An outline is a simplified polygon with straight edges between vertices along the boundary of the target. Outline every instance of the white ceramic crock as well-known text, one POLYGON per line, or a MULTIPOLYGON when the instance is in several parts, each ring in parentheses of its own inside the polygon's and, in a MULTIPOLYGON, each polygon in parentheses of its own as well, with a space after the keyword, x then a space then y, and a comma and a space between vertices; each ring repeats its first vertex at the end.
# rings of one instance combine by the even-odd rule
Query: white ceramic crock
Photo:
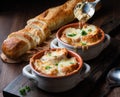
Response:
POLYGON ((92 45, 88 46, 88 49, 83 50, 81 46, 77 47, 75 47, 62 41, 60 38, 62 34, 63 31, 67 28, 71 27, 76 28, 84 26, 82 25, 86 25, 87 24, 77 23, 72 23, 67 25, 66 25, 62 27, 57 31, 56 35, 56 39, 53 40, 50 45, 51 48, 67 48, 69 50, 73 51, 77 53, 82 57, 84 61, 93 59, 99 55, 103 50, 104 49, 109 45, 110 41, 110 37, 109 35, 104 33, 104 32, 101 28, 97 27, 101 33, 102 36, 100 40, 98 40, 100 41, 92 45))
MULTIPOLYGON (((27 77, 28 79, 32 79, 36 84, 38 87, 46 91, 51 92, 62 92, 72 89, 74 87, 87 76, 90 70, 90 66, 88 64, 84 63, 83 62, 82 57, 80 56, 76 53, 72 51, 69 51, 68 49, 68 55, 72 57, 75 57, 78 62, 78 66, 79 65, 77 69, 74 71, 66 75, 62 76, 55 76, 44 74, 35 70, 34 65, 35 67, 34 63, 36 59, 38 59, 43 56, 46 51, 49 51, 49 49, 47 50, 43 50, 35 54, 30 60, 30 65, 25 66, 23 69, 23 75, 27 77), (85 69, 83 72, 83 68, 85 67, 85 69)), ((54 49, 50 49, 53 50, 60 49, 58 48, 52 48, 54 49)))
POLYGON ((83 51, 82 48, 75 48, 72 46, 67 45, 63 42, 59 40, 56 38, 51 41, 50 46, 52 48, 66 48, 75 52, 79 54, 80 54, 84 61, 93 59, 99 55, 110 43, 110 36, 107 34, 105 34, 105 38, 104 41, 96 45, 88 47, 89 48, 83 51))
POLYGON ((23 69, 23 75, 25 76, 36 84, 39 88, 48 92, 55 92, 53 93, 63 92, 69 90, 73 88, 83 80, 87 77, 90 71, 90 66, 86 63, 84 63, 84 66, 82 71, 77 73, 74 75, 69 76, 65 77, 60 77, 56 78, 46 77, 42 76, 37 73, 33 71, 30 65, 25 66, 23 69))

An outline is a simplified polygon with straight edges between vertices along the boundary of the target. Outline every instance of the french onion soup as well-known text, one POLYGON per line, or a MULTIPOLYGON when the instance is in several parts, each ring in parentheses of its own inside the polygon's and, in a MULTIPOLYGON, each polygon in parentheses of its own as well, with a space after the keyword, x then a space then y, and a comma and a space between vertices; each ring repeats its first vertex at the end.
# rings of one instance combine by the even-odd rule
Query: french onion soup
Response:
POLYGON ((33 56, 34 57, 30 59, 32 60, 30 60, 33 67, 36 71, 42 74, 44 74, 50 76, 63 76, 68 75, 72 73, 77 72, 78 68, 79 70, 82 65, 82 59, 78 60, 79 59, 75 57, 76 55, 75 53, 71 53, 73 52, 71 51, 66 50, 68 49, 62 48, 57 49, 59 48, 55 49, 50 49, 43 52, 37 55, 33 56), (80 62, 81 60, 81 64, 80 62))
POLYGON ((62 32, 60 36, 60 39, 64 42, 75 47, 86 47, 99 43, 102 39, 103 41, 104 36, 104 32, 98 27, 94 25, 90 24, 83 23, 85 24, 80 24, 79 26, 71 27, 69 26, 65 28, 62 32))

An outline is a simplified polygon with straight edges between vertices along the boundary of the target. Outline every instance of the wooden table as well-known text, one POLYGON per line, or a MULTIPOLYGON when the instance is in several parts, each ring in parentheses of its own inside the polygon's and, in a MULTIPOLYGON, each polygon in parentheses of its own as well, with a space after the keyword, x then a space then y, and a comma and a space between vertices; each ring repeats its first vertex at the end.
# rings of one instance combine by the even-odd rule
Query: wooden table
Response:
MULTIPOLYGON (((65 95, 76 94, 75 97, 80 97, 79 92, 77 89, 80 88, 81 91, 83 91, 83 93, 80 93, 82 97, 96 97, 100 96, 103 92, 101 91, 105 90, 104 87, 106 85, 106 81, 105 80, 107 72, 112 68, 120 65, 119 57, 120 55, 119 49, 120 49, 120 2, 119 0, 106 0, 102 3, 102 7, 94 16, 88 23, 91 23, 96 25, 102 28, 105 32, 106 33, 108 33, 111 37, 112 38, 111 43, 107 49, 102 52, 96 59, 89 61, 86 62, 93 65, 91 65, 91 69, 92 69, 90 74, 81 84, 77 86, 75 90, 62 94, 58 94, 65 97, 67 96, 65 95), (114 57, 112 58, 106 58, 107 57, 114 57), (96 63, 99 62, 101 63, 96 63), (84 88, 85 86, 85 90, 84 88)), ((11 32, 16 31, 23 28, 26 24, 26 21, 31 18, 37 15, 46 9, 50 7, 58 5, 66 1, 64 0, 58 0, 54 1, 54 0, 49 1, 45 0, 45 1, 40 3, 36 2, 29 3, 25 2, 26 3, 20 2, 19 5, 16 1, 16 4, 12 4, 12 3, 6 8, 3 6, 1 6, 0 11, 0 45, 1 45, 3 41, 11 32)), ((21 75, 22 69, 23 67, 29 63, 24 62, 17 64, 10 64, 6 63, 1 60, 0 61, 0 97, 3 97, 3 91, 7 85, 19 76, 23 76, 21 75)), ((106 96, 109 97, 120 97, 120 88, 118 87, 109 92, 110 93, 106 96)), ((58 95, 56 94, 50 94, 40 90, 40 94, 41 93, 39 97, 58 97, 58 95)), ((2 53, 2 51, 0 48, 0 53, 2 53)), ((3 4, 5 3, 0 3, 3 4)))

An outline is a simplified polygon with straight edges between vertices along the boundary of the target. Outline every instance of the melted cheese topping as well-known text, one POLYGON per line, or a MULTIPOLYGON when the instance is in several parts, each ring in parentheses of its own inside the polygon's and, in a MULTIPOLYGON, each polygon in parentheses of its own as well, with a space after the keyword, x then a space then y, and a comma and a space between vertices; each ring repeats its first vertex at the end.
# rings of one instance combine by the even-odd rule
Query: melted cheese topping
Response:
POLYGON ((44 74, 58 76, 63 76, 68 74, 74 71, 78 68, 78 63, 75 57, 68 57, 68 51, 64 48, 62 48, 62 49, 54 51, 51 50, 44 53, 44 54, 40 59, 36 59, 35 62, 35 69, 40 72, 44 74))
POLYGON ((81 46, 88 46, 94 44, 100 40, 102 36, 101 34, 102 34, 98 28, 96 26, 92 25, 84 24, 82 28, 73 28, 71 27, 67 28, 64 30, 60 39, 66 43, 76 47, 81 46))
POLYGON ((74 11, 74 13, 75 17, 80 21, 85 22, 91 17, 89 15, 83 12, 83 8, 85 4, 85 2, 80 2, 82 3, 78 3, 75 8, 74 11))

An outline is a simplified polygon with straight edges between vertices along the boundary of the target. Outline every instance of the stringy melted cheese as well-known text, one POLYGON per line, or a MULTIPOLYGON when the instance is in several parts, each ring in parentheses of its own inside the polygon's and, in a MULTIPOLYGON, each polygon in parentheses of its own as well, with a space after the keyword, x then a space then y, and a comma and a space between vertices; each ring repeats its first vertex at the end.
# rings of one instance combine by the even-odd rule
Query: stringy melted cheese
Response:
POLYGON ((80 2, 82 3, 78 3, 75 8, 74 10, 74 14, 77 19, 82 22, 85 22, 89 20, 90 18, 90 17, 87 13, 83 12, 83 7, 85 6, 85 2, 80 2))
POLYGON ((52 51, 52 50, 45 52, 43 56, 39 59, 36 59, 35 62, 34 66, 35 64, 35 69, 40 72, 44 74, 56 76, 63 76, 68 74, 74 71, 78 68, 78 63, 75 57, 68 57, 68 52, 65 48, 61 48, 63 49, 52 51))

